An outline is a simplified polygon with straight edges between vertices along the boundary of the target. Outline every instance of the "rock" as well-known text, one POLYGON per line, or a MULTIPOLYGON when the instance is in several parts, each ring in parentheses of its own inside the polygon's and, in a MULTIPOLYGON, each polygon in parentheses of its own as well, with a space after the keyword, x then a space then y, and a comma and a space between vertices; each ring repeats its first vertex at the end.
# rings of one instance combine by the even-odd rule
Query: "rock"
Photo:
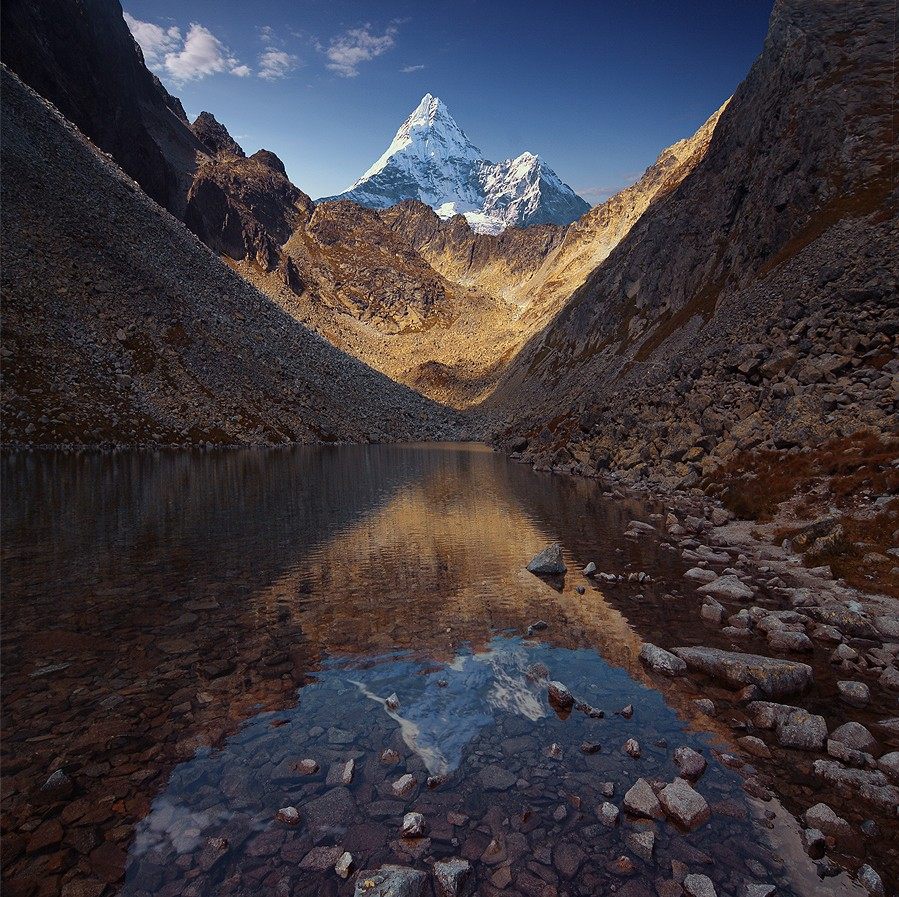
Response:
POLYGON ((408 812, 403 818, 401 829, 402 837, 415 838, 423 837, 426 833, 427 828, 424 818, 421 813, 415 812, 408 812))
POLYGON ((319 770, 319 764, 313 759, 306 758, 300 761, 296 766, 296 771, 301 775, 308 776, 316 774, 319 770))
POLYGON ((687 665, 681 658, 651 643, 643 643, 639 654, 640 660, 656 672, 669 676, 680 676, 687 672, 687 665))
POLYGON ((673 758, 675 764, 678 768, 683 778, 695 781, 702 775, 706 768, 707 762, 705 758, 698 752, 686 746, 681 746, 674 751, 673 758))
POLYGON ((391 787, 394 794, 398 797, 405 797, 412 793, 416 785, 416 780, 411 774, 407 773, 402 776, 394 782, 391 787))
POLYGON ((804 815, 806 825, 811 829, 817 829, 826 834, 838 838, 846 839, 852 836, 852 828, 847 821, 838 815, 827 804, 818 803, 807 810, 804 815))
POLYGON ((334 870, 341 879, 347 879, 352 870, 353 864, 353 856, 348 852, 343 852, 335 864, 334 870))
POLYGON ((526 632, 526 636, 530 638, 537 632, 547 630, 549 623, 539 620, 529 625, 526 632))
POLYGON ((685 876, 682 885, 685 894, 689 897, 717 897, 716 891, 712 882, 706 875, 693 873, 685 876))
POLYGON ((854 637, 865 638, 871 638, 876 636, 876 631, 870 621, 863 615, 851 610, 839 602, 828 602, 821 608, 809 608, 808 612, 817 620, 824 625, 834 626, 842 632, 854 637))
POLYGON ((803 846, 806 852, 814 861, 822 858, 826 851, 826 840, 824 835, 820 830, 814 829, 805 829, 802 833, 803 846))
POLYGON ((47 800, 62 800, 70 796, 74 789, 74 784, 71 779, 61 768, 52 773, 40 788, 41 797, 47 800))
POLYGON ((611 828, 617 824, 620 812, 616 806, 606 801, 602 803, 597 810, 597 815, 604 826, 611 828))
POLYGON ((612 862, 608 868, 613 874, 621 876, 628 876, 634 874, 636 867, 633 861, 624 854, 612 862))
POLYGON ((686 780, 681 778, 676 778, 673 783, 666 786, 660 793, 658 798, 666 814, 684 828, 691 830, 697 828, 710 819, 711 813, 709 806, 704 797, 692 788, 686 780))
POLYGON ((628 719, 632 718, 634 711, 633 705, 629 704, 617 712, 623 719, 628 719))
POLYGON ((434 863, 433 870, 437 893, 437 897, 466 897, 473 889, 474 882, 469 861, 456 857, 449 859, 445 859, 434 863))
POLYGON ((899 783, 899 751, 892 751, 881 756, 877 761, 877 766, 888 778, 894 782, 899 783))
POLYGON ((581 585, 577 585, 576 587, 576 591, 579 595, 583 595, 586 591, 585 587, 581 585))
POLYGON ((638 759, 641 755, 641 751, 640 746, 636 739, 631 738, 626 741, 623 747, 624 752, 634 759, 638 759))
POLYGON ((871 897, 884 897, 885 893, 884 885, 880 876, 869 864, 864 864, 857 870, 857 877, 859 881, 871 897))
POLYGON ((716 715, 716 707, 713 701, 707 698, 701 698, 692 700, 693 705, 701 712, 708 716, 713 717, 716 715))
POLYGON ((830 659, 832 663, 840 663, 846 661, 854 661, 858 659, 858 652, 853 648, 846 644, 839 644, 832 654, 830 659))
POLYGON ((387 864, 376 870, 363 870, 358 873, 355 884, 354 897, 422 897, 428 877, 425 872, 407 867, 387 864))
POLYGON ((563 755, 563 748, 558 742, 552 742, 545 751, 547 757, 556 760, 561 760, 563 755))
POLYGON ((299 864, 299 868, 308 871, 323 873, 335 867, 343 852, 341 847, 319 846, 311 849, 303 858, 299 864))
POLYGON ((394 765, 400 762, 400 756, 396 751, 390 748, 386 748, 381 754, 379 759, 381 764, 388 765, 394 765))
POLYGON ((664 815, 662 807, 658 798, 647 780, 639 778, 631 788, 625 794, 622 805, 626 811, 633 815, 643 817, 658 819, 662 819, 664 815))
POLYGON ((754 883, 745 884, 741 893, 741 897, 774 897, 776 890, 775 885, 754 883))
POLYGON ((527 566, 527 570, 532 573, 538 575, 559 575, 567 573, 567 568, 563 560, 561 544, 556 543, 548 546, 542 551, 535 556, 527 566))
POLYGON ((851 706, 859 708, 867 706, 870 701, 870 690, 866 683, 842 680, 837 682, 838 693, 841 700, 851 706))
POLYGON ((299 823, 300 815, 297 809, 293 806, 290 806, 279 809, 276 815, 277 820, 288 825, 295 825, 299 823))
POLYGON ((515 784, 517 777, 503 767, 498 764, 492 764, 481 770, 479 777, 482 787, 489 791, 501 791, 509 789, 515 784))
POLYGON ((811 714, 801 708, 788 708, 788 712, 780 714, 775 722, 775 731, 780 745, 805 750, 823 750, 827 739, 827 726, 823 717, 811 714))
POLYGON ((570 879, 575 876, 586 858, 586 854, 577 844, 563 839, 554 847, 552 855, 553 863, 557 871, 563 878, 570 879))
POLYGON ((549 702, 554 708, 569 712, 575 703, 573 695, 563 683, 556 681, 550 681, 547 686, 549 702))
POLYGON ((655 834, 651 831, 642 831, 640 832, 628 833, 625 837, 625 843, 631 851, 646 862, 651 863, 655 839, 655 834))
POLYGON ((896 809, 899 804, 899 789, 889 784, 883 773, 878 770, 850 769, 832 760, 818 760, 813 762, 813 773, 835 787, 844 794, 857 797, 891 815, 895 815, 896 809))
POLYGON ((674 649, 674 653, 683 659, 689 668, 701 671, 735 688, 754 684, 765 694, 771 697, 779 697, 800 692, 812 682, 813 672, 810 666, 794 661, 764 657, 759 655, 738 653, 704 647, 683 647, 674 649))
POLYGON ((587 564, 583 570, 583 575, 588 577, 592 577, 597 571, 597 567, 595 563, 591 561, 587 564))
POLYGON ((891 666, 886 668, 877 681, 882 687, 892 691, 899 691, 899 671, 895 667, 891 666))
POLYGON ((736 741, 745 750, 753 756, 761 758, 769 758, 771 755, 770 751, 766 744, 762 740, 755 736, 743 736, 736 741))
POLYGON ((736 576, 732 574, 727 574, 718 577, 702 586, 697 590, 700 594, 737 601, 751 599, 754 595, 753 590, 746 585, 736 576))
POLYGON ((830 739, 845 745, 853 750, 874 754, 877 750, 877 741, 866 727, 856 721, 849 721, 840 726, 831 733, 830 739))
POLYGON ((714 581, 719 577, 715 572, 707 568, 697 567, 693 567, 685 572, 684 577, 690 579, 706 584, 714 581))
POLYGON ((809 652, 813 651, 813 646, 811 641, 805 633, 799 632, 780 630, 773 630, 768 632, 767 637, 768 645, 773 651, 784 652, 809 652))
POLYGON ((386 699, 385 703, 386 707, 391 710, 394 711, 398 709, 400 705, 399 697, 395 694, 397 693, 393 693, 386 699))

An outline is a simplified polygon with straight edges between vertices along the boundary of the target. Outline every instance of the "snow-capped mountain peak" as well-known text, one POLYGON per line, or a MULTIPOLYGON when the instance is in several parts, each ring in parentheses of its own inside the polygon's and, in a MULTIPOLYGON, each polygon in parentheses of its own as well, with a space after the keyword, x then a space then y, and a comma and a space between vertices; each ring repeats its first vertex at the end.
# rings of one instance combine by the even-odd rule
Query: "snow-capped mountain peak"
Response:
POLYGON ((430 205, 444 218, 462 212, 476 231, 496 233, 508 227, 540 223, 569 224, 590 207, 566 185, 533 153, 525 152, 514 159, 493 163, 487 160, 452 117, 446 105, 437 97, 427 92, 418 105, 399 128, 386 151, 347 191, 331 199, 349 199, 372 208, 385 208, 407 199, 418 199, 430 205))

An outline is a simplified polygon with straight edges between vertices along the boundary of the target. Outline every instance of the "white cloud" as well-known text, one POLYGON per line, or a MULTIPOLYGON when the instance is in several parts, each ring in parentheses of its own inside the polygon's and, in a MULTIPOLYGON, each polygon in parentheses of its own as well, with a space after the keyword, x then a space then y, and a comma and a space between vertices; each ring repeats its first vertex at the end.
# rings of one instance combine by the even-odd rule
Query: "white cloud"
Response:
POLYGON ((180 30, 174 26, 165 29, 157 25, 139 20, 125 12, 124 17, 135 39, 141 47, 147 65, 158 72, 169 75, 175 82, 182 83, 226 71, 239 77, 245 77, 251 73, 249 67, 240 63, 220 40, 207 28, 197 23, 190 23, 186 36, 182 38, 180 30))
POLYGON ((285 51, 276 49, 269 46, 259 57, 259 77, 268 80, 277 80, 285 77, 298 66, 298 57, 285 51))
POLYGON ((176 50, 181 44, 181 36, 180 29, 174 26, 165 29, 158 25, 141 21, 125 12, 124 18, 133 36, 142 49, 147 66, 151 68, 160 68, 163 64, 166 53, 176 50))
POLYGON ((349 30, 331 40, 330 44, 325 52, 328 59, 327 68, 344 77, 356 77, 359 73, 358 67, 362 63, 369 61, 386 52, 394 46, 397 29, 394 25, 387 27, 382 35, 373 34, 369 23, 360 27, 349 30))
POLYGON ((404 66, 400 69, 401 73, 411 73, 425 69, 425 64, 417 64, 415 65, 408 65, 404 66))

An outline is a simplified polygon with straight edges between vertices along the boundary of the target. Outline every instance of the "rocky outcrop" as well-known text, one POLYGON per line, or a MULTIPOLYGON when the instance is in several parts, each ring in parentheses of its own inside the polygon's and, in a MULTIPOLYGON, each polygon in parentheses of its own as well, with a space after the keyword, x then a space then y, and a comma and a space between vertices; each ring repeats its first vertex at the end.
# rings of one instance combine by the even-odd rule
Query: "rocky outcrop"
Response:
POLYGON ((0 13, 2 60, 27 84, 50 101, 126 171, 154 199, 178 217, 182 216, 198 153, 204 147, 191 130, 179 101, 172 97, 144 65, 143 55, 126 25, 119 0, 67 0, 50 4, 37 0, 9 0, 0 13))
POLYGON ((881 430, 895 413, 896 279, 891 250, 896 238, 895 196, 889 177, 892 6, 883 0, 856 5, 850 20, 830 3, 778 0, 763 52, 719 118, 705 156, 678 186, 653 204, 550 324, 514 361, 487 405, 500 432, 530 441, 524 457, 543 466, 594 472, 611 466, 632 478, 647 477, 669 485, 697 485, 739 451, 757 447, 785 449, 868 427, 881 430))
POLYGON ((255 444, 404 439, 452 432, 451 415, 340 352, 301 325, 241 279, 98 151, 69 122, 4 68, 2 74, 2 288, 4 299, 2 334, 4 443, 8 444, 255 444))
POLYGON ((218 122, 212 113, 203 110, 190 127, 193 132, 203 145, 207 152, 212 155, 233 156, 245 158, 245 153, 238 143, 232 138, 225 126, 218 122))
POLYGON ((801 692, 810 685, 813 679, 813 669, 805 664, 751 654, 744 654, 703 647, 683 647, 674 649, 674 653, 684 661, 689 669, 699 671, 734 688, 741 688, 751 684, 755 686, 764 694, 774 698, 801 692))

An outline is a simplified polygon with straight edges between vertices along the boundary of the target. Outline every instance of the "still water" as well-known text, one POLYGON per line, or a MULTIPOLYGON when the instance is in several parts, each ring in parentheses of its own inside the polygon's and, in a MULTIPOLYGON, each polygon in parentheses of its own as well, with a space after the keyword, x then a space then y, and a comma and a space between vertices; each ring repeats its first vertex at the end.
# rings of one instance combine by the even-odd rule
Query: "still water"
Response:
POLYGON ((353 894, 358 871, 395 863, 428 870, 437 859, 468 859, 477 892, 488 895, 664 894, 686 873, 708 874, 721 894, 737 895, 751 882, 776 883, 778 894, 851 893, 845 875, 820 884, 798 845, 796 825, 779 805, 752 800, 741 787, 748 770, 734 770, 727 731, 693 710, 692 695, 657 692, 636 659, 643 639, 678 630, 681 643, 700 640, 694 596, 669 593, 683 582, 680 556, 652 539, 626 539, 623 529, 664 509, 603 495, 595 483, 538 475, 478 445, 428 445, 198 453, 91 455, 22 454, 3 458, 3 878, 8 893, 88 895, 353 894), (711 821, 688 833, 663 820, 627 816, 608 828, 596 812, 605 800, 618 806, 637 778, 670 782, 678 774, 672 752, 685 744, 704 754, 709 765, 695 786, 712 807, 711 821), (525 572, 528 559, 554 540, 563 543, 569 574, 551 582, 525 572), (578 572, 590 559, 610 573, 648 572, 652 579, 610 595, 578 572), (547 700, 547 679, 562 681, 588 710, 556 711, 547 700), (402 816, 413 810, 424 815, 425 836, 402 838, 402 816), (349 878, 340 878, 333 867, 346 850, 354 861, 349 878), (274 818, 281 807, 297 807, 300 822, 291 826, 274 818), (638 760, 622 751, 630 737, 641 744, 638 760), (66 774, 53 788, 41 788, 57 769, 66 774))

